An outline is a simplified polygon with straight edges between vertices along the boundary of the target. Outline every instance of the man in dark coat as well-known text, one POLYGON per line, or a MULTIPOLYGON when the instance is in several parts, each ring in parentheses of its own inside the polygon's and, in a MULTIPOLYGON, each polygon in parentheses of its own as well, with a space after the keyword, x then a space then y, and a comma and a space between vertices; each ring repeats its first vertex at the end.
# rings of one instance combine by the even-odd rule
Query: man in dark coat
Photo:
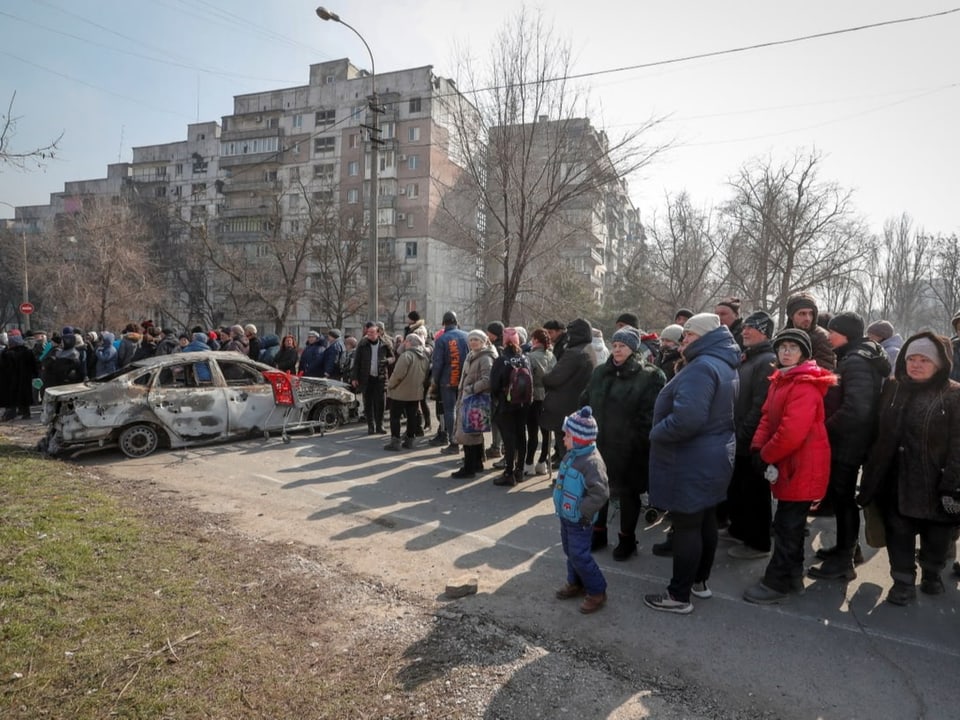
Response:
POLYGON ((548 320, 543 324, 543 328, 547 333, 550 338, 554 356, 559 361, 568 345, 568 334, 566 326, 557 320, 548 320))
POLYGON ((822 549, 816 554, 824 563, 809 570, 809 575, 816 578, 850 580, 855 579, 854 560, 860 529, 860 510, 855 501, 856 487, 860 467, 865 461, 875 436, 879 411, 879 400, 884 380, 890 375, 891 369, 887 354, 880 345, 864 337, 864 320, 855 312, 840 312, 829 322, 829 336, 838 360, 836 371, 840 382, 829 390, 824 400, 827 428, 831 449, 831 471, 827 494, 835 512, 837 532, 836 546, 822 549))
POLYGON ((20 330, 14 329, 8 332, 8 347, 0 356, 0 407, 6 408, 2 420, 12 420, 18 414, 23 419, 30 419, 30 408, 33 398, 33 380, 39 376, 39 363, 31 349, 26 346, 20 330))
POLYGON ((590 355, 587 351, 592 341, 592 328, 587 320, 579 318, 570 323, 565 334, 566 350, 558 360, 553 369, 544 376, 543 381, 545 392, 540 420, 541 427, 554 433, 557 467, 565 452, 562 444, 564 419, 580 407, 579 398, 587 385, 594 370, 590 355))
POLYGON ((341 334, 339 329, 333 328, 328 331, 329 343, 323 353, 321 360, 322 377, 331 379, 340 380, 345 352, 345 347, 341 338, 341 334))
POLYGON ((385 341, 376 323, 369 320, 365 325, 365 335, 358 345, 355 356, 352 385, 355 391, 363 395, 364 411, 368 426, 368 435, 377 434, 386 434, 383 424, 385 405, 385 390, 388 363, 395 357, 392 345, 385 341))
POLYGON ((729 519, 729 534, 743 543, 729 548, 728 555, 738 559, 755 559, 769 555, 771 548, 770 528, 772 521, 770 484, 764 477, 751 453, 751 443, 761 418, 763 405, 767 398, 771 375, 777 359, 771 340, 776 325, 768 313, 759 311, 748 316, 742 323, 742 335, 744 347, 738 372, 740 388, 734 408, 734 416, 737 446, 733 475, 727 497, 727 508, 729 519))
POLYGON ((323 356, 324 348, 320 341, 320 336, 317 331, 311 330, 307 333, 306 340, 306 344, 300 357, 299 368, 301 374, 308 377, 322 377, 323 371, 323 356))
POLYGON ((808 293, 800 292, 787 299, 787 321, 785 327, 801 329, 808 334, 813 352, 813 358, 819 366, 833 370, 836 366, 836 358, 826 330, 818 325, 819 310, 815 298, 808 293))
POLYGON ((742 334, 743 321, 740 316, 741 302, 739 298, 733 297, 727 297, 720 300, 717 304, 714 311, 720 319, 721 324, 726 326, 730 331, 741 350, 744 349, 743 332, 742 334))

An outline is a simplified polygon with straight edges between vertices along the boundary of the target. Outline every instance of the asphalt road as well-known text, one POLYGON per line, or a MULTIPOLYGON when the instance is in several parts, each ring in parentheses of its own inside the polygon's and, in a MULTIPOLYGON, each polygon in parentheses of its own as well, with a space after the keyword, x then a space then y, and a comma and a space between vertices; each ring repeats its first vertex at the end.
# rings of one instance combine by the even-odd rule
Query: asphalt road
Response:
MULTIPOLYGON (((336 553, 348 567, 432 597, 440 597, 449 578, 467 574, 479 575, 479 594, 457 601, 464 608, 495 615, 508 624, 566 636, 596 647, 613 649, 642 672, 676 687, 679 700, 687 687, 759 716, 790 718, 956 718, 960 715, 957 685, 960 672, 960 594, 956 580, 945 571, 946 595, 920 598, 914 606, 902 609, 882 602, 891 583, 885 552, 865 548, 867 560, 852 583, 808 580, 805 594, 779 606, 756 607, 741 600, 742 591, 761 576, 765 561, 730 560, 722 540, 711 582, 714 598, 694 601, 696 610, 687 617, 655 612, 642 605, 642 595, 664 588, 670 575, 671 561, 651 555, 650 546, 662 538, 663 526, 644 528, 639 555, 626 562, 614 562, 608 550, 596 554, 609 582, 609 604, 595 616, 581 616, 572 603, 554 600, 552 591, 564 581, 563 557, 546 477, 535 478, 509 490, 492 486, 493 472, 472 481, 451 480, 454 460, 427 446, 398 454, 383 451, 384 437, 370 437, 357 425, 320 437, 295 435, 289 445, 275 439, 160 453, 132 461, 114 451, 89 455, 78 461, 85 466, 108 468, 114 475, 152 481, 207 511, 228 514, 237 528, 268 540, 316 544, 336 553)), ((811 524, 810 540, 813 548, 832 544, 832 520, 818 519, 811 524)), ((596 717, 608 717, 629 699, 608 698, 596 717)))

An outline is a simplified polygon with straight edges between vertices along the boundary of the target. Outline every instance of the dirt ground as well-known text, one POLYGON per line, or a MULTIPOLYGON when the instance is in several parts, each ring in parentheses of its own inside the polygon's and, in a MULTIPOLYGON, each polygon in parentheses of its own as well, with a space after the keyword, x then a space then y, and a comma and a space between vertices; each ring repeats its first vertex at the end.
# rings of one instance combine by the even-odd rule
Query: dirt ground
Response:
MULTIPOLYGON (((165 532, 196 536, 197 542, 243 569, 243 588, 250 598, 240 619, 248 636, 276 648, 288 648, 289 662, 282 672, 296 678, 292 690, 311 710, 301 717, 428 718, 638 718, 738 718, 722 701, 667 677, 643 677, 603 648, 582 646, 563 637, 562 628, 552 638, 532 634, 521 627, 503 626, 497 619, 471 613, 468 602, 421 597, 356 573, 321 548, 263 542, 235 531, 225 518, 204 514, 146 481, 133 482, 103 474, 84 478, 140 507, 165 532), (303 681, 322 676, 322 693, 303 681)), ((294 717, 258 705, 256 688, 264 677, 239 678, 244 704, 255 717, 294 717)), ((21 446, 33 446, 39 436, 39 425, 13 423, 0 427, 2 434, 21 446)))

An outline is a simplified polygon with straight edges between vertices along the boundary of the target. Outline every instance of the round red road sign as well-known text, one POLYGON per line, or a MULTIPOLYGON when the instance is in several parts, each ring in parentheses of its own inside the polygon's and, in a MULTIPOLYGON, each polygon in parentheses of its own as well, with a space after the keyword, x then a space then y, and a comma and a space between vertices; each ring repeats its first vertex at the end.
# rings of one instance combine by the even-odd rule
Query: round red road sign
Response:
POLYGON ((19 312, 28 315, 34 312, 34 304, 27 302, 25 302, 19 305, 19 312))

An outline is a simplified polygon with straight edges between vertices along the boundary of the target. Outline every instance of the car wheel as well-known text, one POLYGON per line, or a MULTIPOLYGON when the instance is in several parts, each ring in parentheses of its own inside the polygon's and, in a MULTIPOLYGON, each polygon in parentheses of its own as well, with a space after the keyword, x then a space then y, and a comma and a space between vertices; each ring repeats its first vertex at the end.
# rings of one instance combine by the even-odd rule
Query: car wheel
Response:
POLYGON ((159 434, 155 427, 146 423, 141 423, 125 428, 119 436, 119 447, 126 456, 132 458, 139 458, 147 456, 156 450, 159 444, 159 434))
POLYGON ((318 424, 322 430, 327 431, 336 429, 340 424, 342 420, 342 416, 339 403, 331 401, 324 401, 315 406, 311 411, 309 417, 310 421, 318 424))

